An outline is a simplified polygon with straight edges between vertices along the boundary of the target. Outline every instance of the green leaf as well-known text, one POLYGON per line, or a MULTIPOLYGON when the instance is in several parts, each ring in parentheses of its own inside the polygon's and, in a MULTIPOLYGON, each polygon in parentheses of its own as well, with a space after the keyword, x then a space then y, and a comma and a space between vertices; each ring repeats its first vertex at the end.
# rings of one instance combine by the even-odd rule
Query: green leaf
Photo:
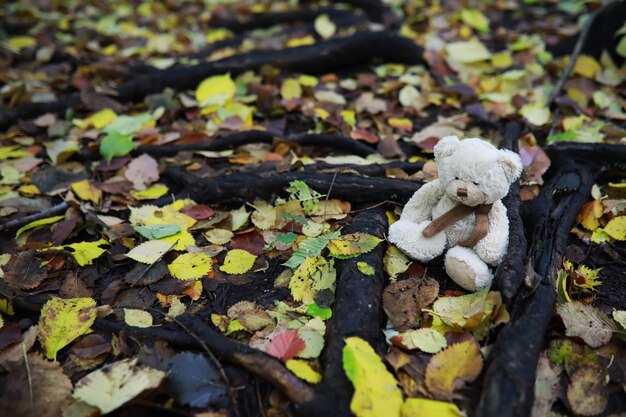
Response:
POLYGON ((360 272, 364 274, 369 276, 373 276, 375 273, 375 269, 370 265, 366 262, 357 262, 357 267, 360 272))
POLYGON ((318 317, 322 319, 323 320, 327 320, 331 318, 332 316, 332 309, 328 307, 321 307, 314 303, 307 305, 307 314, 313 317, 318 317))
POLYGON ((158 239, 172 235, 179 232, 181 230, 180 226, 172 224, 156 224, 148 226, 134 226, 133 228, 144 237, 151 240, 154 239, 158 239))
POLYGON ((340 236, 340 231, 335 231, 319 237, 314 237, 308 238, 301 242, 288 261, 283 264, 292 268, 298 267, 306 258, 319 256, 330 240, 334 239, 340 236))
POLYGON ((316 191, 312 190, 305 182, 300 180, 295 180, 297 181, 292 181, 286 191, 290 193, 291 199, 295 199, 301 202, 305 213, 310 213, 314 212, 320 198, 324 196, 316 191))
POLYGON ((100 144, 100 154, 108 161, 115 157, 119 157, 124 156, 131 152, 135 147, 135 145, 129 136, 114 132, 112 132, 103 138, 100 144))
POLYGON ((487 32, 489 29, 489 20, 480 10, 474 9, 465 9, 461 11, 461 18, 465 24, 481 32, 487 32))
POLYGON ((282 235, 278 235, 276 238, 275 242, 282 245, 287 246, 292 245, 295 241, 297 238, 297 234, 296 234, 292 232, 289 232, 282 235))
POLYGON ((355 390, 350 406, 352 412, 358 417, 399 417, 403 403, 402 394, 393 375, 389 372, 379 356, 366 341, 358 337, 348 337, 343 350, 343 365, 346 375, 353 385, 355 390))

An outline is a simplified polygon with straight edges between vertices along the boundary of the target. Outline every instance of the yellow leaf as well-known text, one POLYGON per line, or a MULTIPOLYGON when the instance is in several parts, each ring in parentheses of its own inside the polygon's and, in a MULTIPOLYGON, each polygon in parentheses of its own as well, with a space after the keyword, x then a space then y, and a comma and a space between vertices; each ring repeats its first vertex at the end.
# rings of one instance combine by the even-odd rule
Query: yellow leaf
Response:
POLYGON ((448 43, 445 48, 448 57, 454 61, 463 64, 473 63, 486 60, 491 58, 491 55, 487 48, 477 38, 469 41, 463 41, 448 43))
POLYGON ((603 206, 600 200, 594 200, 585 204, 581 210, 580 217, 582 226, 588 230, 593 231, 599 227, 599 223, 598 219, 602 217, 603 213, 603 206))
POLYGON ((622 216, 611 219, 604 228, 604 232, 614 239, 622 241, 626 240, 626 216, 622 216))
POLYGON ((89 332, 91 326, 95 320, 97 313, 95 308, 96 302, 90 298, 75 298, 71 299, 52 299, 46 302, 41 310, 41 314, 39 319, 38 332, 39 341, 44 348, 48 359, 56 360, 56 355, 59 350, 66 346, 80 336, 89 332))
POLYGON ((94 128, 98 129, 102 129, 118 117, 117 113, 110 109, 106 108, 92 115, 88 118, 89 124, 93 125, 94 128))
POLYGON ((411 120, 406 118, 397 118, 393 117, 388 119, 388 124, 393 127, 406 130, 411 130, 413 126, 413 124, 411 120))
POLYGON ((144 190, 139 191, 135 190, 131 190, 130 193, 135 199, 140 200, 147 200, 156 199, 161 197, 167 193, 169 189, 166 185, 162 184, 154 184, 148 188, 144 190))
POLYGON ((159 386, 165 377, 166 373, 156 369, 144 366, 137 366, 137 358, 122 360, 105 366, 85 376, 76 383, 73 395, 74 398, 90 405, 98 408, 102 414, 106 414, 118 408, 144 391, 159 386))
POLYGON ((302 46, 311 45, 315 44, 315 39, 314 37, 310 35, 305 35, 307 36, 297 38, 293 38, 289 40, 286 44, 286 46, 290 48, 293 47, 297 47, 302 46))
POLYGON ((507 51, 503 51, 492 55, 491 60, 492 65, 496 68, 501 69, 510 67, 513 63, 513 59, 511 53, 507 51))
POLYGON ((464 23, 481 32, 487 32, 489 28, 489 20, 480 10, 476 9, 463 9, 461 12, 461 18, 464 23))
POLYGON ((476 343, 472 341, 465 341, 453 345, 433 356, 426 367, 425 378, 426 387, 435 399, 451 400, 455 390, 462 387, 465 383, 474 381, 479 375, 483 365, 483 359, 479 349, 476 343))
POLYGON ((356 124, 356 116, 354 111, 350 110, 343 110, 339 113, 343 119, 350 127, 354 128, 356 124))
POLYGON ((300 84, 297 80, 293 79, 287 79, 283 81, 281 88, 281 95, 283 99, 287 100, 299 98, 302 96, 302 89, 300 84))
POLYGON ((152 264, 157 261, 172 248, 172 244, 163 240, 150 240, 152 241, 145 242, 132 249, 126 256, 138 262, 148 264, 152 264))
POLYGON ((358 232, 351 234, 343 235, 336 239, 331 239, 327 245, 331 255, 340 259, 346 259, 367 253, 374 249, 383 240, 366 233, 358 232))
POLYGON ((574 66, 573 72, 580 75, 584 77, 593 79, 597 72, 601 71, 601 66, 593 57, 583 54, 578 57, 574 66))
POLYGON ((16 233, 16 238, 26 231, 45 225, 52 224, 64 219, 65 215, 59 215, 37 220, 29 223, 21 227, 16 233))
POLYGON ((440 401, 423 398, 407 398, 402 408, 402 417, 427 417, 431 416, 435 417, 460 417, 465 416, 454 403, 440 401))
POLYGON ((330 262, 321 256, 313 256, 305 259, 298 267, 291 278, 289 284, 292 296, 297 301, 301 301, 305 304, 311 304, 315 302, 315 296, 319 290, 329 289, 334 293, 336 277, 336 272, 332 260, 330 262))
POLYGON ((255 202, 255 210, 251 216, 252 223, 260 230, 267 230, 271 228, 275 225, 277 219, 277 215, 276 210, 273 206, 265 202, 255 202))
POLYGON ((210 77, 204 80, 198 87, 196 91, 196 99, 199 103, 201 107, 205 107, 213 105, 223 106, 228 101, 234 97, 236 93, 236 86, 229 73, 210 77))
POLYGON ((399 334, 399 336, 402 340, 402 345, 408 349, 419 349, 427 353, 436 353, 438 352, 447 346, 447 342, 444 336, 437 331, 430 328, 421 328, 419 329, 406 331, 399 334))
POLYGON ((549 109, 543 103, 539 102, 525 104, 519 111, 520 115, 521 115, 531 124, 536 126, 540 126, 545 125, 549 121, 551 117, 551 113, 549 109))
POLYGON ((146 328, 151 327, 153 323, 153 319, 152 315, 148 312, 143 310, 137 309, 132 309, 124 308, 124 320, 127 325, 135 327, 146 328))
POLYGON ((224 260, 224 264, 220 266, 220 270, 228 274, 242 274, 248 272, 252 267, 257 257, 254 255, 244 250, 240 249, 231 249, 227 254, 224 260))
POLYGON ((291 359, 286 362, 286 367, 299 378, 307 382, 314 384, 318 383, 321 379, 321 374, 314 370, 307 361, 299 359, 291 359))
POLYGON ((299 83, 303 86, 308 87, 315 87, 319 82, 317 78, 313 76, 309 75, 301 75, 298 79, 299 83))
POLYGON ((9 39, 7 43, 10 48, 17 51, 21 51, 23 49, 36 45, 36 39, 32 37, 28 36, 17 36, 9 39))
POLYGON ((234 235, 234 232, 224 229, 212 229, 204 233, 206 238, 211 244, 218 245, 222 245, 228 243, 234 235))
POLYGON ((63 248, 70 248, 73 255, 77 262, 80 266, 91 265, 95 259, 102 255, 106 251, 98 246, 110 244, 105 240, 101 239, 93 242, 83 242, 71 244, 64 245, 63 248))
POLYGON ((335 34, 337 28, 334 22, 330 20, 327 14, 322 14, 316 18, 314 23, 314 27, 316 31, 323 39, 327 39, 331 37, 335 34))
POLYGON ((383 266, 386 273, 393 279, 394 279, 400 274, 406 271, 410 267, 411 262, 405 254, 399 249, 393 245, 388 245, 383 260, 383 266))
POLYGON ((488 287, 481 291, 456 297, 439 297, 433 305, 433 312, 440 317, 442 321, 453 328, 467 330, 473 330, 488 322, 496 306, 492 298, 488 297, 488 287))
POLYGON ((206 40, 209 44, 213 43, 233 37, 233 33, 229 30, 225 28, 218 28, 213 30, 209 30, 206 35, 206 40))
POLYGON ((96 204, 97 204, 102 196, 102 191, 98 188, 89 180, 86 179, 78 182, 72 183, 71 187, 74 192, 81 200, 87 201, 91 201, 96 204))
POLYGON ((358 337, 348 337, 343 350, 343 365, 346 375, 353 385, 355 390, 350 406, 352 412, 358 417, 399 417, 403 403, 402 394, 395 379, 387 369, 374 349, 364 340, 358 337))
POLYGON ((202 277, 212 270, 213 263, 211 257, 204 253, 188 253, 178 256, 168 267, 170 274, 174 277, 182 280, 197 279, 202 277))
POLYGON ((36 185, 32 184, 28 184, 20 187, 19 190, 20 193, 27 196, 41 195, 41 192, 36 185))

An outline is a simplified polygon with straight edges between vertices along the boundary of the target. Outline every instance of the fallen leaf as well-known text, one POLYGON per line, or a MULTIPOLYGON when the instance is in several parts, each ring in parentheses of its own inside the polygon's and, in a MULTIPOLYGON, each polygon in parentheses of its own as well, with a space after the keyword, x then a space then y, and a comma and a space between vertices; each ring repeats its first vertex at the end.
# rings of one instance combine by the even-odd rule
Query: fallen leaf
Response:
POLYGON ((41 226, 55 223, 65 218, 65 215, 59 215, 33 221, 21 227, 16 233, 16 238, 19 238, 24 232, 41 226))
POLYGON ((439 285, 437 281, 429 278, 425 280, 413 277, 387 285, 383 293, 383 308, 395 330, 402 331, 413 328, 417 325, 422 309, 427 308, 437 298, 439 290, 439 285))
POLYGON ((136 147, 130 136, 114 132, 110 132, 102 140, 99 147, 100 153, 108 162, 115 157, 119 157, 124 156, 131 152, 136 147))
POLYGON ((173 245, 166 241, 160 240, 151 240, 138 245, 126 254, 126 256, 138 262, 146 264, 152 264, 159 260, 165 253, 172 249, 173 245))
POLYGON ((427 399, 425 398, 407 398, 402 407, 401 417, 460 417, 466 415, 453 403, 427 399))
POLYGON ((561 390, 560 383, 560 375, 563 369, 561 366, 552 365, 545 352, 543 352, 540 357, 538 362, 536 376, 534 401, 532 410, 531 417, 542 417, 550 415, 553 404, 557 399, 561 390))
POLYGON ((447 346, 447 342, 445 337, 437 331, 429 328, 422 328, 415 330, 411 330, 403 332, 398 335, 391 338, 392 343, 408 350, 418 349, 427 353, 437 353, 447 346))
POLYGON ((360 272, 368 276, 372 276, 375 275, 375 270, 371 265, 366 262, 357 262, 357 267, 360 272))
POLYGON ((345 345, 343 349, 343 367, 347 377, 351 381, 355 391, 350 404, 351 411, 358 417, 374 417, 387 416, 391 417, 400 416, 403 401, 401 392, 394 377, 387 369, 378 355, 366 341, 358 337, 348 337, 345 341, 345 345))
MULTIPOLYGON (((100 248, 101 245, 110 245, 106 240, 102 239, 92 242, 82 242, 63 245, 62 247, 71 252, 76 261, 80 266, 91 265, 95 259, 101 256, 107 250, 100 248)), ((56 249, 61 247, 52 247, 56 249)))
POLYGON ((571 381, 567 388, 567 400, 572 410, 576 415, 589 416, 594 416, 603 412, 608 403, 608 392, 606 386, 606 371, 596 366, 586 365, 577 370, 571 377, 571 381))
POLYGON ((626 216, 620 216, 614 218, 610 220, 604 228, 604 231, 611 237, 617 240, 623 241, 626 240, 626 216))
POLYGON ((138 309, 134 309, 124 308, 124 320, 126 324, 133 327, 146 328, 153 326, 153 316, 149 312, 142 310, 138 309))
POLYGON ((213 266, 212 258, 204 253, 198 252, 196 253, 188 253, 178 256, 173 262, 168 265, 169 272, 174 277, 182 280, 197 279, 202 277, 209 273, 212 270, 213 266))
POLYGON ((220 376, 214 365, 202 355, 189 352, 183 352, 177 354, 168 361, 167 366, 168 374, 165 385, 165 389, 181 404, 197 408, 204 408, 210 405, 218 408, 227 406, 229 401, 228 390, 220 381, 220 376))
POLYGON ((56 359, 57 352, 80 336, 90 331, 91 326, 95 320, 97 312, 95 308, 96 302, 90 298, 76 298, 74 299, 52 299, 47 301, 42 308, 38 328, 38 337, 41 344, 44 348, 48 359, 56 359))
POLYGON ((290 280, 289 287, 293 298, 297 301, 301 301, 305 304, 310 304, 315 303, 315 299, 318 293, 324 290, 328 290, 334 294, 336 276, 336 272, 333 261, 328 261, 324 258, 320 256, 314 256, 316 257, 306 258, 304 262, 297 268, 290 280))
POLYGON ((305 342, 299 337, 298 332, 289 330, 288 331, 284 331, 273 337, 267 349, 266 353, 283 361, 287 361, 293 358, 305 348, 305 342))
POLYGON ((358 232, 351 234, 343 235, 336 239, 330 240, 327 245, 331 255, 339 259, 347 259, 358 256, 362 254, 367 253, 374 249, 383 240, 366 233, 358 232))
POLYGON ((254 255, 244 250, 240 249, 232 249, 227 253, 222 266, 220 266, 220 270, 228 274, 243 274, 249 271, 252 267, 257 257, 254 255))
POLYGON ((159 370, 143 366, 137 366, 137 359, 126 359, 106 365, 100 369, 90 373, 77 382, 73 393, 73 397, 99 409, 104 414, 111 412, 137 396, 143 391, 159 386, 166 374, 159 370))
POLYGON ((180 226, 171 224, 156 224, 148 226, 134 226, 133 229, 135 230, 147 239, 159 239, 165 237, 170 236, 177 233, 181 230, 180 226))
POLYGON ((89 180, 86 179, 78 182, 72 183, 71 187, 74 192, 81 200, 86 201, 91 201, 95 204, 98 204, 102 196, 102 191, 98 188, 89 180))
POLYGON ((199 84, 196 90, 195 97, 201 107, 216 106, 223 106, 228 101, 234 97, 236 92, 236 86, 229 73, 228 74, 212 76, 206 79, 199 84))
POLYGON ((281 88, 281 95, 283 99, 288 100, 299 98, 302 96, 302 89, 300 84, 297 80, 289 78, 283 81, 281 88))
POLYGON ((454 392, 466 384, 475 380, 481 372, 483 364, 483 359, 477 344, 471 341, 456 343, 433 356, 429 362, 426 369, 425 380, 426 386, 430 392, 436 399, 447 400, 452 400, 454 397, 454 392))
POLYGON ((489 29, 489 20, 480 10, 476 9, 462 9, 461 12, 461 18, 464 23, 481 32, 487 32, 489 29))
POLYGON ((461 41, 448 43, 445 47, 445 50, 449 59, 462 64, 468 64, 486 60, 491 57, 491 55, 487 48, 478 39, 474 39, 469 41, 461 41))
POLYGON ((614 310, 612 314, 613 315, 613 319, 621 325, 624 330, 626 330, 626 310, 614 310))
POLYGON ((521 107, 518 113, 523 116, 528 122, 535 126, 542 126, 546 124, 550 121, 551 117, 551 113, 549 108, 544 105, 546 104, 539 102, 532 103, 528 103, 521 107))
POLYGON ((323 39, 327 39, 331 37, 335 34, 337 28, 334 22, 330 20, 328 14, 321 14, 315 19, 314 26, 315 30, 323 39))
POLYGON ((613 333, 618 329, 608 316, 593 306, 576 301, 564 303, 557 307, 557 312, 565 324, 567 336, 581 337, 590 347, 599 347, 609 342, 613 333))
POLYGON ((28 355, 25 359, 22 352, 21 360, 6 363, 9 373, 7 378, 11 382, 4 387, 4 391, 0 397, 0 409, 7 415, 16 416, 60 417, 62 407, 72 391, 72 383, 58 362, 51 362, 36 354, 28 355))
POLYGON ((142 154, 142 155, 132 160, 128 166, 126 171, 124 174, 125 178, 132 183, 135 190, 145 190, 149 184, 153 183, 159 179, 158 163, 154 158, 147 154, 142 154))
POLYGON ((285 364, 287 368, 299 378, 307 382, 312 384, 316 384, 321 381, 322 377, 320 373, 312 369, 311 365, 307 361, 299 359, 290 359, 285 364))
POLYGON ((47 276, 47 272, 41 265, 41 260, 36 257, 36 251, 31 249, 12 254, 8 263, 3 268, 4 272, 4 279, 11 288, 27 290, 36 288, 47 276))
POLYGON ((388 245, 383 260, 383 266, 386 273, 393 279, 394 279, 400 274, 408 270, 411 262, 407 256, 399 249, 393 245, 388 245))

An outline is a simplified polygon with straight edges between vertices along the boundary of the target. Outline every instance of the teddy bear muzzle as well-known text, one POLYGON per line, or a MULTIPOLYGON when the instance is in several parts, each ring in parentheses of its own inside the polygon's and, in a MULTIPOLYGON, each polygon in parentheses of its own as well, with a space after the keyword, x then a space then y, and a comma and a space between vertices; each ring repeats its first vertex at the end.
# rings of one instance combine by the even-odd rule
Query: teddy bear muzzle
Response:
POLYGON ((467 188, 458 188, 457 191, 457 196, 460 197, 467 197, 468 195, 468 193, 467 188))

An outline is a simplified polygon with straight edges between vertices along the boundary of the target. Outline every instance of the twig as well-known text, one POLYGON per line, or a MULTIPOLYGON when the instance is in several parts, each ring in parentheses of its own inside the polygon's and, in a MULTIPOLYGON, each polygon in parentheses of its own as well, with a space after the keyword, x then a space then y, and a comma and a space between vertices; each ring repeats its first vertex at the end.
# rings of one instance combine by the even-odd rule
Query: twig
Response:
POLYGON ((592 24, 599 12, 600 11, 594 11, 588 18, 581 32, 571 55, 567 66, 558 81, 554 89, 549 96, 547 106, 551 107, 563 88, 565 83, 568 79, 583 48, 589 35, 592 24))
POLYGON ((0 225, 0 232, 2 232, 17 228, 34 221, 46 218, 50 216, 58 214, 63 212, 67 210, 69 206, 67 202, 62 202, 48 209, 41 212, 26 216, 25 216, 8 221, 0 225))

